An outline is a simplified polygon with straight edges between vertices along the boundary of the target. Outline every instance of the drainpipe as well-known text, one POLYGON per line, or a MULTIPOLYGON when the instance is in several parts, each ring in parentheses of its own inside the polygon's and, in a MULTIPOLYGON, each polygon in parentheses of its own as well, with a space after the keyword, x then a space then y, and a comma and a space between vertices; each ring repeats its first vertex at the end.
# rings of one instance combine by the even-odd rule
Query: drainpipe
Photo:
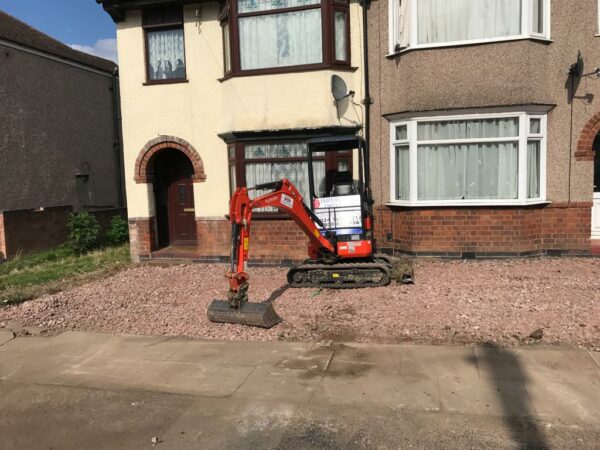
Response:
POLYGON ((112 71, 112 84, 113 106, 113 113, 114 135, 113 145, 115 153, 116 168, 116 172, 118 180, 118 208, 120 209, 124 207, 124 191, 122 171, 123 164, 122 159, 122 126, 120 106, 119 75, 117 66, 112 71))
POLYGON ((364 89, 364 97, 362 101, 365 109, 364 137, 366 145, 366 155, 368 158, 370 154, 369 150, 370 138, 370 107, 374 100, 370 97, 369 80, 369 68, 368 59, 367 14, 368 7, 370 6, 370 0, 359 0, 359 4, 361 5, 362 9, 363 33, 362 37, 363 41, 363 67, 364 89))

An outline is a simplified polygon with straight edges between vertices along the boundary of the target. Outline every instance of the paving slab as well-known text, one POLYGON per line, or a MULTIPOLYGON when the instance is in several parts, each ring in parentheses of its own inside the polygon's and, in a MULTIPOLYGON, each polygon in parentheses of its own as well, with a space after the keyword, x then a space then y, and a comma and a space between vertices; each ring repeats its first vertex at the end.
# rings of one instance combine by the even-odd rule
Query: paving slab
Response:
POLYGON ((473 381, 466 383, 461 380, 449 379, 440 379, 440 398, 444 410, 455 413, 472 414, 483 416, 523 416, 528 417, 534 415, 534 408, 528 397, 526 387, 520 382, 516 381, 494 380, 485 379, 473 381))
POLYGON ((247 366, 229 366, 209 364, 183 363, 158 361, 94 358, 71 366, 47 380, 49 384, 115 389, 138 389, 142 390, 216 397, 232 395, 255 368, 247 366))
POLYGON ((417 346, 402 346, 402 367, 401 374, 405 376, 438 378, 437 377, 465 380, 478 379, 478 374, 477 365, 472 347, 417 346))
POLYGON ((585 377, 592 377, 600 375, 600 369, 587 352, 570 350, 540 349, 504 349, 475 347, 474 350, 480 377, 484 378, 528 382, 535 380, 540 382, 553 381, 567 381, 572 380, 574 376, 585 377))
POLYGON ((574 424, 585 422, 594 424, 600 427, 600 386, 594 383, 588 382, 578 383, 552 382, 546 382, 544 383, 534 383, 529 385, 527 389, 535 409, 536 413, 542 420, 547 419, 560 418, 563 423, 574 424))
POLYGON ((8 342, 14 339, 14 334, 12 331, 6 330, 0 330, 0 346, 2 346, 8 342))
POLYGON ((333 346, 335 353, 333 359, 337 362, 362 363, 376 365, 379 371, 391 374, 401 374, 403 355, 405 351, 405 346, 388 345, 354 344, 347 343, 343 344, 336 344, 333 346))
POLYGON ((314 396, 318 389, 320 384, 322 371, 317 368, 310 370, 287 369, 270 366, 261 366, 252 371, 235 393, 234 398, 257 398, 262 400, 292 402, 309 403, 314 400, 314 396))
POLYGON ((595 362, 599 369, 600 369, 600 354, 599 352, 595 352, 591 351, 589 353, 591 357, 595 362))
POLYGON ((337 404, 354 405, 369 404, 384 405, 393 410, 409 410, 438 411, 440 406, 438 378, 424 377, 402 376, 383 371, 373 364, 361 362, 338 361, 334 358, 329 367, 323 376, 318 396, 327 399, 328 403, 337 404))
POLYGON ((249 365, 257 366, 264 365, 277 365, 290 368, 307 369, 315 365, 321 367, 325 366, 333 353, 332 347, 323 347, 313 343, 255 342, 236 342, 216 341, 189 340, 184 344, 178 347, 173 355, 169 357, 169 361, 184 362, 200 362, 204 363, 213 362, 218 364, 249 365), (290 367, 294 364, 300 367, 290 367))

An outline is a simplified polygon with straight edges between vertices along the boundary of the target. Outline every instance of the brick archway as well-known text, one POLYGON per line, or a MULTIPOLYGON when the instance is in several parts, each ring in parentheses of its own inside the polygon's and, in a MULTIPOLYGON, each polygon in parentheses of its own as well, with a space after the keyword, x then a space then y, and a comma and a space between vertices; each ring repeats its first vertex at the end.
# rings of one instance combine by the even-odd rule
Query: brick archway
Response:
POLYGON ((593 147, 594 140, 600 131, 600 111, 592 117, 585 126, 580 135, 575 154, 576 161, 593 161, 595 153, 593 147))
POLYGON ((167 149, 175 149, 185 154, 189 159, 194 169, 194 173, 192 179, 194 183, 205 181, 207 177, 203 165, 201 157, 191 144, 180 138, 172 136, 162 135, 149 141, 141 150, 136 161, 134 179, 136 183, 149 183, 153 181, 152 166, 150 163, 155 155, 161 151, 167 149))

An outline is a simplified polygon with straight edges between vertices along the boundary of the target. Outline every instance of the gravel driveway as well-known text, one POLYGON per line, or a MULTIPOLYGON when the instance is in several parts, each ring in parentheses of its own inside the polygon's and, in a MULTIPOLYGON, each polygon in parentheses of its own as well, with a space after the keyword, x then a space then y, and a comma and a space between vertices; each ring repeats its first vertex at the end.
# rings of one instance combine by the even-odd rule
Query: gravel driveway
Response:
POLYGON ((286 270, 277 268, 253 268, 249 270, 251 301, 273 301, 276 310, 285 322, 269 330, 232 325, 213 324, 206 319, 206 308, 213 298, 224 299, 226 292, 225 265, 134 266, 108 278, 16 306, 0 309, 0 322, 13 320, 25 325, 38 325, 52 330, 73 329, 157 335, 181 335, 202 338, 244 340, 332 340, 388 343, 399 342, 463 344, 468 343, 490 343, 512 345, 534 342, 600 348, 600 259, 532 259, 500 261, 457 261, 419 260, 416 266, 416 284, 356 290, 287 289, 285 280, 286 270), (534 340, 529 334, 543 328, 543 338, 534 340))

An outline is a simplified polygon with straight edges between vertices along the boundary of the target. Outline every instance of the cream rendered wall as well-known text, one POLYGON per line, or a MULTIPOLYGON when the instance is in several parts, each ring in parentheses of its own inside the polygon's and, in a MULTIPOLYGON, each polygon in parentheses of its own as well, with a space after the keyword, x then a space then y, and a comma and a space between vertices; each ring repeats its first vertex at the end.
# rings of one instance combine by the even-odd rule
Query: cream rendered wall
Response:
MULTIPOLYGON (((193 184, 197 217, 223 217, 228 211, 229 181, 226 145, 217 135, 224 132, 333 126, 362 125, 363 112, 359 102, 363 97, 362 71, 333 71, 327 70, 285 74, 242 77, 219 81, 223 74, 222 32, 218 19, 218 2, 184 6, 184 32, 188 83, 144 86, 145 78, 144 42, 140 11, 129 12, 125 20, 117 25, 122 109, 125 171, 129 217, 149 217, 154 215, 152 186, 148 184, 136 184, 134 180, 135 161, 140 151, 148 141, 160 135, 174 135, 187 141, 200 153, 208 179, 204 182, 193 184), (350 103, 339 120, 330 90, 330 80, 333 73, 343 77, 350 90, 355 90, 354 104, 350 103)), ((352 67, 362 67, 360 6, 354 1, 350 6, 352 67)))

